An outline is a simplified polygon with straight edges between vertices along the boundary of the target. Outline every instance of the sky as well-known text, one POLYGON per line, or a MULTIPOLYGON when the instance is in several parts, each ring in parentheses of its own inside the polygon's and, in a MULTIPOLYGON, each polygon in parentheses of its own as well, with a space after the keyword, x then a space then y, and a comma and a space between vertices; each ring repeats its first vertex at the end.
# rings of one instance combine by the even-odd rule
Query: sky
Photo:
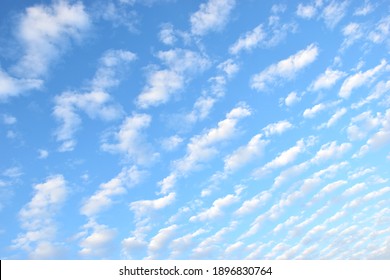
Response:
POLYGON ((2 0, 0 6, 0 259, 336 259, 390 259, 390 79, 390 3, 385 0, 324 0, 302 1, 211 0, 191 1, 182 0, 22 1, 2 0))

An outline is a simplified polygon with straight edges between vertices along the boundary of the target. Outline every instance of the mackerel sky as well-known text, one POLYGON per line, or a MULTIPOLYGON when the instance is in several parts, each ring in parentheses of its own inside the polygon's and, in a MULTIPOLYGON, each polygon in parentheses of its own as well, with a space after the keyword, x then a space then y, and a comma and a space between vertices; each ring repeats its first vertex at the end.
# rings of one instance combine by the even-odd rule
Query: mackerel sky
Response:
POLYGON ((385 0, 315 0, 311 1, 201 0, 14 1, 2 0, 0 4, 0 259, 390 259, 390 78, 390 3, 385 0))

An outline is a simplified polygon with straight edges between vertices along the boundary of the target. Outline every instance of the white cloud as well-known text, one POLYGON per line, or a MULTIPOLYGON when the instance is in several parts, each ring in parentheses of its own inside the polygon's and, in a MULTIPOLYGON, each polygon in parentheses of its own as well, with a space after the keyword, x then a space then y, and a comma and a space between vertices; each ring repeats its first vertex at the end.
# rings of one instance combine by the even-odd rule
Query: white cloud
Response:
POLYGON ((328 184, 324 187, 315 195, 313 197, 309 203, 308 201, 308 206, 310 206, 317 202, 320 199, 324 197, 328 194, 336 190, 342 186, 346 185, 348 182, 344 180, 340 180, 328 184))
POLYGON ((276 134, 278 135, 282 134, 286 131, 292 128, 293 128, 293 126, 289 121, 285 120, 274 123, 272 123, 263 128, 263 130, 266 136, 269 137, 276 134))
POLYGON ((151 73, 148 78, 148 84, 141 93, 138 98, 137 103, 141 108, 147 108, 150 106, 155 106, 166 103, 170 99, 172 94, 183 88, 184 84, 184 77, 173 71, 169 70, 160 70, 151 73))
POLYGON ((305 5, 301 3, 300 3, 297 8, 296 12, 297 16, 298 16, 305 19, 309 19, 313 18, 316 14, 317 13, 317 9, 315 5, 305 5))
POLYGON ((284 102, 287 107, 290 107, 297 103, 301 100, 301 96, 300 98, 297 93, 293 91, 294 92, 289 93, 287 97, 285 98, 284 102))
MULTIPOLYGON (((211 77, 208 81, 212 84, 209 90, 202 92, 202 94, 196 101, 191 112, 184 116, 185 120, 191 124, 204 119, 209 116, 210 113, 216 102, 220 99, 225 95, 225 91, 226 79, 223 75, 211 77)), ((224 71, 232 71, 235 69, 224 69, 224 71)), ((228 66, 222 66, 223 68, 232 67, 228 66)), ((228 72, 228 75, 233 73, 228 72)), ((220 68, 221 64, 217 66, 220 68)), ((229 63, 231 62, 225 61, 229 63)), ((231 66, 234 67, 234 65, 231 66)))
POLYGON ((348 179, 353 180, 355 180, 365 175, 375 172, 375 168, 361 168, 356 171, 351 173, 348 177, 348 179))
POLYGON ((166 23, 161 26, 161 29, 159 33, 159 37, 160 41, 167 45, 172 45, 176 42, 176 38, 174 28, 173 30, 173 25, 169 23, 166 23))
POLYGON ((290 226, 294 224, 298 221, 299 221, 300 217, 298 216, 290 216, 287 220, 282 223, 280 223, 276 226, 275 227, 272 232, 275 234, 276 234, 282 230, 282 229, 290 226))
POLYGON ((43 149, 39 149, 38 152, 39 155, 38 156, 39 159, 44 159, 48 157, 49 156, 49 152, 48 151, 43 149))
POLYGON ((65 49, 64 47, 74 40, 80 39, 90 25, 90 20, 88 15, 85 11, 83 4, 79 2, 72 4, 67 3, 67 1, 55 1, 51 6, 37 5, 27 8, 24 14, 20 17, 20 21, 18 25, 17 35, 20 42, 24 47, 24 51, 19 62, 13 69, 14 72, 23 77, 36 78, 47 73, 50 63, 56 59, 65 49))
POLYGON ((21 177, 23 174, 22 169, 20 167, 14 166, 16 167, 11 167, 2 172, 1 175, 6 177, 14 179, 17 178, 21 177))
POLYGON ((184 87, 187 80, 189 79, 190 75, 204 70, 209 67, 209 60, 201 54, 189 50, 179 49, 173 49, 171 50, 158 52, 157 57, 168 67, 167 69, 159 70, 154 69, 149 72, 147 79, 147 84, 139 95, 136 102, 139 107, 143 108, 147 108, 151 106, 156 106, 168 102, 172 97, 172 95, 176 93, 184 87))
POLYGON ((364 72, 359 72, 346 78, 341 87, 338 95, 343 98, 346 99, 350 97, 352 91, 357 88, 368 83, 369 83, 375 79, 377 74, 387 67, 387 62, 383 59, 380 64, 375 67, 368 70, 364 72))
POLYGON ((214 259, 217 254, 218 254, 219 246, 223 241, 224 236, 230 232, 231 232, 236 229, 238 224, 236 221, 232 221, 228 226, 222 228, 213 235, 210 236, 202 240, 198 246, 192 250, 192 254, 193 253, 191 257, 197 259, 214 259))
POLYGON ((246 105, 242 105, 235 108, 226 114, 226 119, 219 122, 217 127, 209 130, 203 134, 192 137, 189 144, 187 146, 187 152, 185 157, 175 162, 176 169, 182 173, 186 173, 197 167, 201 163, 206 161, 213 156, 218 153, 214 145, 230 138, 236 134, 236 126, 239 120, 248 116, 251 115, 251 111, 246 105))
POLYGON ((359 192, 367 188, 367 185, 364 183, 358 183, 347 189, 341 194, 344 196, 350 196, 354 195, 359 192))
POLYGON ((243 202, 239 209, 238 208, 235 212, 236 215, 243 215, 247 214, 252 213, 264 205, 272 196, 272 194, 268 191, 264 191, 243 202))
POLYGON ((174 150, 182 143, 184 139, 177 135, 173 135, 173 136, 166 138, 162 140, 162 146, 165 150, 169 151, 173 151, 174 150))
POLYGON ((261 91, 266 90, 270 84, 274 84, 281 80, 280 82, 285 79, 290 80, 296 76, 298 72, 314 62, 317 57, 319 51, 317 46, 311 43, 307 48, 302 50, 286 59, 282 60, 275 64, 273 64, 263 71, 253 76, 251 80, 251 88, 261 91))
POLYGON ((243 50, 249 51, 250 50, 254 48, 264 39, 266 35, 264 31, 263 30, 262 25, 258 25, 252 30, 243 35, 229 48, 229 52, 232 54, 237 54, 243 50))
POLYGON ((245 244, 241 241, 238 241, 233 244, 229 245, 225 250, 225 254, 229 255, 238 250, 242 248, 245 244))
POLYGON ((328 128, 332 126, 343 116, 347 113, 347 109, 346 108, 342 108, 336 111, 336 112, 329 120, 326 124, 326 128, 327 126, 328 128))
POLYGON ((354 15, 359 16, 365 16, 370 13, 374 10, 374 6, 368 1, 363 1, 366 2, 362 6, 358 8, 354 11, 354 15))
POLYGON ((75 132, 81 127, 81 119, 76 111, 84 111, 91 119, 99 118, 107 121, 116 119, 122 116, 123 112, 120 106, 113 103, 111 97, 106 90, 119 84, 120 80, 119 78, 121 70, 124 70, 129 63, 136 59, 136 55, 131 52, 123 50, 114 50, 112 49, 105 52, 99 61, 99 66, 91 82, 91 91, 87 93, 65 92, 60 95, 55 97, 55 106, 53 112, 54 116, 62 123, 55 133, 58 141, 62 142, 59 151, 69 151, 73 150, 76 144, 74 137, 75 132))
POLYGON ((222 29, 228 21, 231 12, 235 5, 235 0, 209 0, 205 3, 203 3, 199 6, 199 10, 192 14, 190 18, 191 26, 191 32, 196 35, 204 35, 210 31, 217 31, 222 29))
POLYGON ((271 171, 271 170, 285 166, 291 163, 296 160, 297 156, 305 151, 307 145, 310 145, 310 139, 307 143, 302 139, 298 141, 297 141, 296 145, 282 152, 275 158, 274 159, 263 166, 253 171, 253 175, 256 177, 260 177, 265 175, 271 171))
POLYGON ((211 207, 196 215, 192 216, 189 220, 190 222, 194 222, 198 221, 203 222, 208 220, 212 220, 217 218, 223 216, 224 212, 224 208, 226 208, 239 201, 239 196, 237 195, 229 194, 224 197, 216 199, 213 203, 211 207))
POLYGON ((98 70, 97 70, 93 79, 91 82, 91 86, 94 91, 103 91, 108 89, 119 84, 120 80, 118 77, 120 73, 121 68, 125 68, 130 62, 134 61, 137 57, 135 54, 129 51, 118 49, 119 50, 112 49, 107 51, 106 51, 100 59, 100 64, 98 70))
POLYGON ((312 159, 311 162, 316 163, 332 159, 340 158, 343 154, 347 152, 353 146, 349 143, 343 143, 338 146, 336 141, 333 141, 322 145, 320 149, 312 159))
POLYGON ((75 132, 80 128, 81 122, 81 118, 76 112, 78 110, 85 111, 90 118, 100 118, 104 120, 112 120, 122 116, 122 109, 116 105, 110 104, 111 98, 107 93, 99 91, 84 94, 82 94, 71 92, 67 92, 55 97, 55 106, 53 110, 53 114, 57 120, 61 123, 60 126, 55 133, 57 140, 62 143, 59 149, 61 151, 69 151, 73 150, 76 144, 74 137, 75 132))
POLYGON ((317 77, 315 81, 309 86, 309 89, 313 91, 317 91, 325 89, 328 89, 335 85, 336 82, 340 79, 344 77, 345 77, 346 73, 343 72, 338 70, 333 70, 329 68, 327 68, 325 72, 317 77))
POLYGON ((48 177, 44 183, 36 184, 34 187, 34 194, 31 200, 20 210, 19 215, 21 226, 26 232, 19 234, 17 238, 13 242, 13 247, 27 251, 30 258, 42 259, 47 258, 56 258, 61 251, 61 247, 59 244, 55 244, 55 240, 57 228, 55 221, 56 214, 66 199, 68 194, 68 190, 66 186, 66 182, 62 175, 53 175, 55 176, 48 177))
POLYGON ((381 119, 381 125, 382 125, 381 129, 368 139, 365 145, 363 145, 357 153, 352 156, 355 158, 361 157, 364 155, 369 151, 373 149, 378 149, 382 147, 390 142, 390 110, 389 108, 386 112, 385 116, 381 119))
POLYGON ((327 27, 333 29, 341 20, 345 15, 347 11, 349 3, 348 1, 341 1, 343 2, 333 0, 329 5, 324 8, 321 15, 324 20, 327 27))
POLYGON ((149 164, 155 160, 158 154, 153 153, 151 147, 145 142, 145 138, 142 131, 149 127, 152 120, 151 116, 146 114, 139 114, 135 113, 131 116, 126 118, 122 123, 119 128, 117 132, 112 133, 113 142, 110 143, 109 137, 103 140, 101 147, 104 151, 115 153, 120 153, 127 157, 133 161, 138 164, 145 165, 149 164))
POLYGON ((311 108, 305 109, 304 114, 303 112, 303 117, 306 118, 314 118, 319 112, 323 111, 328 107, 323 103, 319 103, 321 104, 317 104, 311 108))
POLYGON ((247 145, 242 146, 237 149, 231 154, 224 158, 224 170, 227 172, 233 171, 239 168, 252 160, 261 156, 265 147, 270 141, 262 139, 262 134, 257 134, 251 138, 247 145))
POLYGON ((100 185, 98 190, 84 202, 81 209, 81 213, 89 217, 95 216, 97 214, 110 206, 113 202, 112 197, 120 195, 126 192, 126 187, 130 187, 140 182, 145 172, 140 171, 136 166, 133 166, 129 168, 123 168, 121 172, 117 176, 113 178, 109 181, 100 185))
POLYGON ((12 125, 16 123, 17 121, 16 117, 12 116, 13 115, 4 114, 2 115, 3 123, 7 125, 12 125))
POLYGON ((170 248, 172 249, 170 257, 172 259, 177 259, 184 251, 189 249, 193 244, 194 243, 193 239, 200 235, 205 233, 207 231, 203 229, 198 229, 198 230, 192 233, 187 234, 172 241, 170 248))
POLYGON ((390 16, 388 16, 386 17, 381 19, 377 24, 374 30, 370 32, 368 37, 372 42, 377 43, 381 43, 387 39, 389 38, 390 32, 390 16))
POLYGON ((358 109, 363 106, 363 105, 368 104, 373 101, 376 100, 380 99, 385 93, 389 91, 390 87, 390 81, 379 81, 374 88, 367 97, 360 101, 356 103, 353 103, 351 106, 352 109, 358 109))
POLYGON ((187 145, 186 155, 178 160, 174 161, 174 171, 158 183, 162 188, 161 192, 165 194, 173 187, 179 176, 185 175, 200 167, 200 165, 215 156, 218 152, 215 145, 221 142, 225 141, 234 136, 237 132, 236 126, 239 120, 252 114, 247 105, 243 104, 236 107, 226 114, 226 118, 218 123, 217 127, 208 130, 202 134, 198 135, 192 137, 187 145))
POLYGON ((103 20, 110 21, 114 27, 119 27, 123 26, 127 28, 131 32, 137 32, 137 25, 139 22, 138 16, 136 11, 130 9, 124 5, 123 1, 120 1, 121 5, 114 2, 100 3, 99 9, 95 11, 95 15, 101 17, 103 20))
POLYGON ((38 79, 22 78, 20 79, 12 77, 0 68, 0 85, 1 83, 0 92, 0 102, 5 102, 11 97, 15 97, 26 91, 37 89, 41 88, 43 84, 43 81, 38 79))
POLYGON ((342 44, 342 45, 341 49, 343 50, 351 45, 364 36, 363 30, 361 25, 355 22, 352 22, 345 26, 342 30, 342 32, 345 38, 342 44))
POLYGON ((239 66, 238 64, 234 62, 234 60, 230 58, 223 62, 218 65, 217 68, 225 72, 227 76, 228 77, 230 78, 231 77, 236 73, 239 71, 239 66))
POLYGON ((117 234, 116 230, 108 227, 108 226, 96 223, 95 221, 90 221, 85 225, 83 227, 84 231, 80 233, 80 237, 83 237, 79 244, 81 248, 79 252, 80 255, 85 258, 96 257, 107 257, 110 253, 113 247, 113 240, 117 234))
POLYGON ((143 200, 132 202, 130 205, 130 209, 134 212, 137 219, 139 219, 152 211, 163 209, 171 204, 175 201, 176 194, 173 191, 165 196, 154 200, 143 200))
POLYGON ((162 250, 166 249, 168 243, 170 239, 172 239, 176 232, 178 228, 178 226, 176 225, 172 225, 165 228, 160 229, 158 233, 150 240, 148 248, 148 255, 149 253, 148 259, 155 259, 159 257, 159 256, 162 252, 162 250))
POLYGON ((380 125, 381 119, 381 115, 377 113, 377 116, 373 116, 371 111, 366 111, 352 118, 350 123, 347 129, 347 133, 349 140, 353 141, 360 140, 366 138, 368 133, 372 130, 380 125))

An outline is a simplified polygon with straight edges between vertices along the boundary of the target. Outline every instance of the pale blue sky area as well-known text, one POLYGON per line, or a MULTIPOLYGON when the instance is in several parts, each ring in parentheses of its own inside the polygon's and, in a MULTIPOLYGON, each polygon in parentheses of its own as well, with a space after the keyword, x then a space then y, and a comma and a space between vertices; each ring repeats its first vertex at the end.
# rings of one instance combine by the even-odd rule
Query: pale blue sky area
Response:
POLYGON ((388 1, 317 0, 309 1, 201 0, 27 1, 2 0, 0 6, 0 259, 390 259, 390 91, 390 6, 388 1))

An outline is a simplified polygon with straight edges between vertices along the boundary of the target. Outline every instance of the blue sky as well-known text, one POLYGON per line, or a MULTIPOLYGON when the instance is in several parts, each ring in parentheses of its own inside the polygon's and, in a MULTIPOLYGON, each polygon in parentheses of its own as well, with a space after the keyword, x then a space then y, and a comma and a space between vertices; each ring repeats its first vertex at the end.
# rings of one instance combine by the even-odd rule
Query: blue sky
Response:
POLYGON ((317 0, 305 1, 201 0, 20 1, 2 0, 0 13, 0 259, 390 259, 390 185, 389 178, 390 148, 390 82, 389 78, 390 21, 388 1, 317 0))

